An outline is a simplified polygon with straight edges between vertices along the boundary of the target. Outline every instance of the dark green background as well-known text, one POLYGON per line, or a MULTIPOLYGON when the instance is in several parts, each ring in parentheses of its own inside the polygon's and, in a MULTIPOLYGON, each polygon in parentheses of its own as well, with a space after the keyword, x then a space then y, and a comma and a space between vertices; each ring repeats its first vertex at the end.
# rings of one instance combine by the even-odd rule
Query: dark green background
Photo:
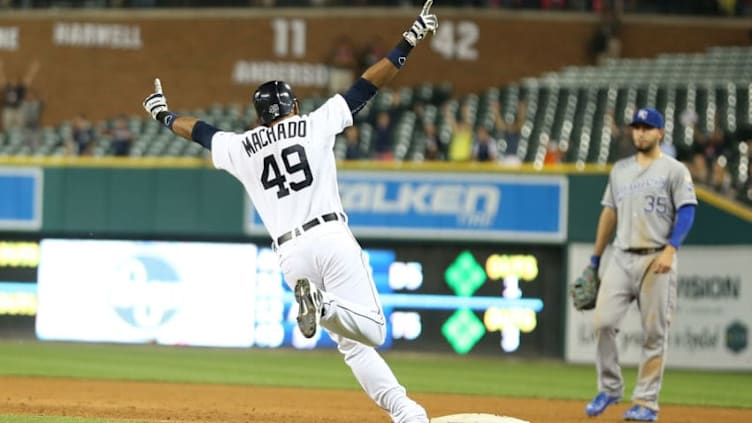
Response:
MULTIPOLYGON (((227 238, 246 237, 243 230, 244 194, 242 186, 227 173, 207 168, 99 168, 70 167, 66 168, 44 168, 44 223, 41 231, 43 235, 115 237, 175 238, 227 238)), ((593 242, 598 218, 601 209, 600 200, 607 181, 606 174, 567 175, 569 182, 568 221, 568 242, 593 242)), ((749 244, 752 225, 741 218, 701 201, 697 211, 695 223, 686 242, 690 244, 749 244)))

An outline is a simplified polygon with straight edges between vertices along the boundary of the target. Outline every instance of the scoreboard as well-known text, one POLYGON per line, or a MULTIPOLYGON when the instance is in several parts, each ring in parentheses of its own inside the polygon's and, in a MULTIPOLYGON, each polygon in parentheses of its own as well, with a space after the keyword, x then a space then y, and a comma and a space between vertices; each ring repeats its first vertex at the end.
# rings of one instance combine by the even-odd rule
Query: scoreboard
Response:
POLYGON ((0 241, 0 316, 32 316, 36 313, 37 299, 35 285, 39 260, 39 244, 35 241, 0 241))
MULTIPOLYGON (((0 290, 0 316, 22 312, 34 316, 36 337, 45 340, 142 343, 153 342, 169 345, 276 348, 289 347, 303 349, 335 347, 334 342, 322 331, 313 340, 302 337, 296 326, 297 305, 281 274, 273 250, 251 243, 226 243, 114 240, 45 239, 39 242, 0 243, 0 290)), ((469 354, 474 353, 557 355, 561 337, 560 301, 563 297, 560 278, 562 254, 557 246, 508 246, 413 243, 376 243, 364 245, 389 325, 384 348, 469 354)))

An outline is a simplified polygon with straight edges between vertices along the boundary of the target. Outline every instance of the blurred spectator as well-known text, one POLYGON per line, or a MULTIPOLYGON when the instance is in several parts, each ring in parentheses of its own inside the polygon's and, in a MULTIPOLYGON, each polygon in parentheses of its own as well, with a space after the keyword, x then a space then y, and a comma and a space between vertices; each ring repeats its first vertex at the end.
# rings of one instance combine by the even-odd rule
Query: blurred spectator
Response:
POLYGON ((611 1, 599 2, 604 5, 600 7, 600 17, 601 21, 599 26, 591 41, 590 47, 594 63, 601 65, 609 58, 618 58, 621 54, 621 43, 620 34, 621 30, 622 10, 620 1, 613 0, 611 1))
POLYGON ((381 111, 377 114, 374 128, 373 143, 374 158, 381 160, 393 160, 392 145, 392 119, 388 111, 381 111))
POLYGON ((120 116, 115 119, 113 127, 110 132, 112 137, 112 149, 113 155, 121 157, 129 155, 133 139, 133 135, 131 131, 128 127, 127 119, 123 116, 120 116))
POLYGON ((445 153, 442 148, 438 135, 437 128, 433 122, 426 122, 423 127, 424 145, 424 160, 429 161, 433 161, 444 160, 445 156, 445 153))
POLYGON ((690 169, 694 180, 699 183, 711 184, 716 177, 722 173, 722 169, 715 169, 719 166, 718 159, 721 155, 724 148, 725 136, 717 121, 717 116, 711 132, 702 131, 698 126, 696 121, 690 120, 687 122, 693 125, 694 130, 694 134, 692 162, 690 169))
POLYGON ((44 104, 34 89, 29 89, 21 106, 22 112, 23 127, 30 130, 38 130, 41 126, 41 120, 44 104))
POLYGON ((547 145, 546 153, 544 159, 544 165, 548 165, 557 164, 562 162, 563 154, 559 146, 559 142, 555 140, 550 140, 547 145))
POLYGON ((91 123, 84 114, 79 114, 73 119, 71 135, 71 139, 67 143, 67 151, 69 155, 87 156, 91 154, 95 139, 95 133, 91 123))
POLYGON ((613 109, 609 109, 605 115, 606 123, 609 127, 611 132, 611 144, 613 153, 610 161, 613 162, 633 155, 637 153, 631 134, 631 129, 628 125, 620 126, 616 122, 613 109))
POLYGON ((388 51, 383 46, 383 42, 380 36, 373 36, 367 43, 358 56, 358 75, 362 74, 367 69, 387 55, 388 51))
POLYGON ((726 154, 720 154, 711 167, 712 170, 710 184, 711 187, 716 191, 723 194, 730 194, 732 186, 732 178, 729 171, 729 162, 726 154))
POLYGON ((673 142, 668 141, 664 140, 662 140, 660 145, 660 149, 663 154, 673 158, 677 158, 677 153, 676 148, 673 142))
POLYGON ((344 134, 346 146, 345 155, 345 160, 357 160, 361 158, 360 149, 359 129, 355 124, 345 129, 344 134))
MULTIPOLYGON (((704 168, 705 165, 695 164, 696 161, 702 161, 701 156, 696 156, 694 149, 695 147, 693 143, 689 145, 691 149, 681 148, 677 151, 677 159, 685 163, 690 170, 694 181, 698 182, 698 176, 697 169, 704 168)), ((681 129, 682 128, 686 129, 691 128, 693 132, 693 139, 698 135, 694 134, 700 129, 697 128, 698 116, 695 110, 690 109, 686 109, 679 114, 678 123, 681 129)), ((680 142, 679 146, 684 147, 688 146, 684 142, 680 142)))
POLYGON ((567 0, 540 0, 540 5, 541 9, 557 9, 561 10, 566 9, 567 5, 567 0))
MULTIPOLYGON (((624 7, 627 11, 639 13, 696 14, 730 16, 750 15, 752 7, 750 0, 629 0, 625 2, 621 0, 445 0, 441 4, 450 7, 482 7, 493 8, 585 11, 599 12, 614 3, 626 3, 624 7)), ((230 0, 186 0, 163 2, 152 0, 96 0, 80 1, 0 0, 0 8, 43 8, 51 6, 62 8, 84 7, 93 8, 115 8, 176 7, 328 7, 369 6, 378 7, 409 6, 419 2, 407 0, 230 0)))
POLYGON ((500 152, 503 162, 515 164, 520 162, 517 154, 519 143, 521 136, 521 130, 526 118, 527 110, 527 104, 525 100, 520 100, 517 105, 516 113, 513 117, 512 122, 507 122, 504 116, 499 103, 497 102, 492 103, 492 110, 494 121, 494 131, 496 136, 501 142, 500 152))
POLYGON ((0 60, 0 86, 4 86, 3 97, 2 124, 3 130, 7 130, 13 128, 24 128, 23 103, 40 66, 38 61, 32 62, 26 74, 22 77, 8 78, 5 73, 4 64, 0 60))
POLYGON ((497 160, 498 153, 497 148, 497 141, 493 138, 491 136, 488 130, 484 125, 477 128, 472 150, 471 157, 473 161, 484 162, 492 161, 493 162, 497 160))
POLYGON ((339 36, 336 40, 328 59, 329 67, 329 84, 328 88, 330 94, 341 93, 347 90, 353 84, 357 62, 354 49, 351 40, 345 36, 339 36))
POLYGON ((448 160, 452 161, 469 161, 472 155, 473 135, 473 128, 471 120, 469 105, 465 104, 461 107, 460 116, 460 120, 457 120, 449 108, 445 109, 445 119, 453 130, 449 144, 448 160))
POLYGON ((26 95, 26 97, 21 107, 23 119, 24 135, 26 139, 26 143, 34 150, 39 146, 41 134, 41 116, 43 111, 44 105, 34 89, 29 89, 26 95))
POLYGON ((736 170, 737 184, 737 198, 752 205, 752 137, 749 139, 740 141, 738 148, 740 154, 738 166, 736 170))

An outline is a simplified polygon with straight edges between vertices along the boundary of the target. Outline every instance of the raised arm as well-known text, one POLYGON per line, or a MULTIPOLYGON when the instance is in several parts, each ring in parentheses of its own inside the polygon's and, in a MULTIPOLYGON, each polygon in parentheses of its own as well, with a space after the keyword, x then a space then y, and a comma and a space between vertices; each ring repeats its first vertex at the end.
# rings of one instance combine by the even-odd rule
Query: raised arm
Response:
POLYGON ((192 140, 198 142, 206 148, 211 150, 211 138, 217 129, 206 123, 195 118, 183 116, 179 117, 175 114, 169 111, 166 98, 164 94, 160 79, 157 77, 154 81, 155 92, 149 95, 143 102, 144 109, 156 120, 160 122, 177 135, 190 141, 192 140))
POLYGON ((427 0, 424 5, 419 15, 409 29, 403 33, 403 37, 391 52, 384 58, 370 67, 363 73, 362 77, 370 82, 377 87, 381 87, 388 83, 397 74, 399 70, 405 63, 412 49, 424 38, 430 33, 435 33, 438 27, 438 18, 429 12, 434 0, 427 0))
POLYGON ((438 27, 438 18, 429 12, 434 0, 427 0, 424 5, 419 15, 409 29, 403 33, 403 37, 390 53, 365 71, 359 80, 354 83, 343 95, 353 114, 357 113, 375 95, 376 91, 394 78, 405 63, 410 52, 418 43, 430 33, 434 33, 438 27))
MULTIPOLYGON (((418 43, 430 33, 434 33, 438 26, 438 18, 429 12, 434 0, 427 0, 424 5, 419 15, 408 30, 403 33, 403 37, 397 45, 387 56, 367 69, 362 76, 343 96, 353 114, 357 113, 375 94, 380 87, 391 81, 405 63, 410 52, 418 43)), ((154 119, 159 121, 176 134, 186 139, 195 141, 211 150, 211 138, 218 130, 212 126, 195 118, 182 116, 180 117, 169 111, 160 80, 156 78, 155 83, 155 91, 143 101, 144 108, 154 119)))

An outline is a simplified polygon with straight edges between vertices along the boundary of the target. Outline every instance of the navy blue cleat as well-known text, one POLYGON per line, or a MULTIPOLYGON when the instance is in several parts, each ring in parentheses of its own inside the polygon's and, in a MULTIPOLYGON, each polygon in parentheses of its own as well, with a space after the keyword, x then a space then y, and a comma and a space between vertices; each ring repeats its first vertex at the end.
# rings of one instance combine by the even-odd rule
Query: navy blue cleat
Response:
POLYGON ((601 414, 609 405, 617 403, 620 401, 620 397, 613 397, 603 392, 601 392, 587 405, 585 411, 588 416, 596 416, 601 414))
POLYGON ((648 408, 640 405, 635 404, 624 413, 624 420, 631 421, 645 421, 650 422, 658 420, 657 411, 648 408))

